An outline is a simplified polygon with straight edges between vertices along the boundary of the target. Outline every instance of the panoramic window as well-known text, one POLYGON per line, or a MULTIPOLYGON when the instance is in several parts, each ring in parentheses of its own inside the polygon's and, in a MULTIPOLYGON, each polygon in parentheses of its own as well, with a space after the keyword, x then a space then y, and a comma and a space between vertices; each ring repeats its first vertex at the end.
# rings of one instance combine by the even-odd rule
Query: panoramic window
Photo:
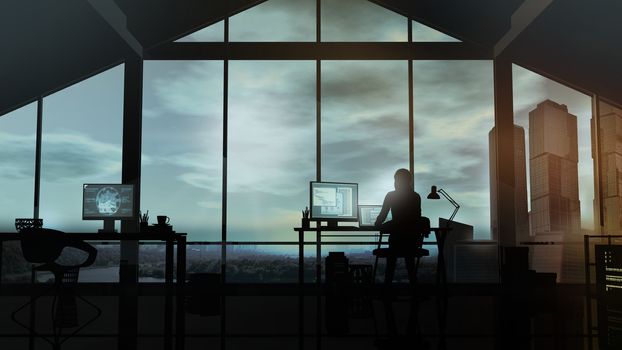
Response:
POLYGON ((149 210, 150 222, 155 223, 156 215, 168 215, 175 231, 188 233, 188 239, 194 241, 221 240, 222 205, 223 71, 223 63, 219 61, 147 61, 144 66, 143 113, 141 210, 145 213, 149 210))
POLYGON ((123 96, 123 86, 124 66, 120 65, 44 98, 43 107, 41 174, 41 203, 40 216, 44 221, 45 226, 66 231, 93 232, 103 227, 102 221, 82 221, 82 185, 86 183, 121 183, 123 96))
POLYGON ((408 96, 407 61, 322 61, 322 181, 354 182, 359 184, 359 204, 382 204, 386 193, 393 189, 393 175, 398 168, 409 168, 408 96))
MULTIPOLYGON (((430 219, 432 226, 444 227, 448 225, 448 219, 456 209, 442 194, 439 200, 432 200, 427 198, 432 186, 442 189, 461 206, 451 225, 452 230, 444 245, 447 279, 452 282, 478 283, 483 282, 496 282, 498 277, 497 258, 497 243, 490 241, 491 213, 490 196, 492 179, 489 174, 489 162, 490 152, 488 136, 494 125, 493 70, 491 61, 413 61, 414 123, 414 165, 415 187, 422 198, 422 213, 430 219)), ((436 244, 427 246, 433 256, 437 254, 436 244)), ((434 270, 429 269, 428 277, 434 277, 434 270)))
POLYGON ((280 240, 291 241, 297 239, 292 227, 300 226, 301 210, 308 204, 308 183, 315 178, 315 142, 316 138, 315 85, 315 62, 303 61, 235 61, 230 63, 229 106, 228 186, 227 190, 228 202, 227 227, 229 240, 263 241, 280 240))
MULTIPOLYGON (((308 193, 309 181, 315 179, 315 130, 315 62, 301 61, 236 61, 230 63, 229 90, 227 197, 228 202, 227 219, 227 241, 295 241, 298 237, 292 228, 300 225, 301 211, 308 203, 308 193)), ((297 278, 297 247, 293 245, 255 245, 251 244, 227 246, 227 282, 295 282, 297 278)))
POLYGON ((446 200, 430 200, 426 199, 432 185, 442 188, 461 206, 454 220, 467 225, 464 239, 490 239, 490 199, 488 134, 494 125, 494 111, 492 65, 490 61, 415 61, 413 65, 414 89, 414 139, 415 187, 422 197, 423 214, 429 217, 433 226, 441 225, 440 218, 447 219, 455 208, 446 200))
POLYGON ((0 232, 15 232, 14 218, 33 218, 36 134, 37 103, 32 103, 0 117, 0 159, 4 159, 0 165, 0 193, 0 207, 4 213, 0 218, 0 232))
MULTIPOLYGON (((322 117, 321 124, 322 142, 321 181, 348 182, 358 183, 358 204, 377 205, 382 204, 386 193, 394 189, 394 174, 397 169, 409 167, 408 67, 407 61, 322 61, 322 117)), ((376 247, 371 245, 330 245, 329 241, 375 241, 374 237, 326 237, 322 246, 322 259, 332 251, 345 251, 352 264, 373 264, 372 250, 376 247)), ((405 275, 398 272, 398 279, 405 275)))

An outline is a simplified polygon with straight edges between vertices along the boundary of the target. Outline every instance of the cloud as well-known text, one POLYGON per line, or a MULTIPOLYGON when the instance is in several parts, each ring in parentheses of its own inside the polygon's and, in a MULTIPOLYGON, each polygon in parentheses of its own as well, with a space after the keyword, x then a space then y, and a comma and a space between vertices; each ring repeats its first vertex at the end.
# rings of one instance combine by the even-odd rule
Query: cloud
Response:
MULTIPOLYGON (((106 178, 121 173, 121 146, 97 141, 86 135, 78 133, 69 134, 65 133, 47 133, 43 135, 42 154, 42 180, 49 182, 70 182, 87 177, 96 177, 106 178)), ((15 135, 0 133, 0 158, 4 159, 0 167, 0 176, 6 179, 32 179, 34 175, 35 135, 15 135)))
POLYGON ((2 161, 0 164, 0 177, 8 180, 27 179, 32 179, 34 175, 35 147, 36 134, 28 135, 23 135, 0 132, 0 158, 2 161))
POLYGON ((488 132, 494 124, 493 108, 494 109, 491 62, 465 61, 422 61, 415 62, 414 77, 415 132, 420 128, 425 129, 418 133, 415 139, 415 172, 422 175, 429 174, 445 182, 450 182, 460 187, 471 186, 475 175, 487 172, 488 152, 488 132))
POLYGON ((315 173, 315 99, 314 95, 315 65, 311 62, 237 62, 231 65, 229 124, 229 155, 228 159, 229 191, 237 193, 250 193, 261 192, 287 196, 299 192, 315 173))
MULTIPOLYGON (((253 193, 260 192, 288 195, 300 191, 300 185, 308 182, 315 172, 315 65, 311 62, 230 62, 228 188, 230 193, 253 193)), ((222 122, 222 100, 218 107, 206 106, 204 100, 218 100, 213 95, 221 96, 222 92, 201 90, 215 74, 223 74, 213 66, 191 65, 160 65, 163 71, 152 75, 155 88, 146 88, 150 97, 147 107, 160 104, 169 112, 169 118, 151 122, 146 128, 151 131, 144 139, 148 146, 144 148, 152 157, 152 165, 172 166, 177 173, 176 178, 193 187, 219 192, 222 187, 222 122), (177 144, 170 146, 166 144, 171 139, 179 140, 177 144), (206 116, 206 109, 210 109, 215 112, 206 116)), ((212 80, 208 85, 216 85, 212 80)))
POLYGON ((176 42, 224 42, 224 19, 218 22, 196 31, 180 39, 176 40, 176 42))
POLYGON ((85 177, 102 178, 107 178, 121 174, 122 146, 98 141, 85 134, 77 133, 45 133, 42 139, 42 180, 49 182, 74 182, 85 177))
POLYGON ((147 119, 154 119, 160 117, 162 114, 162 112, 158 110, 143 108, 142 112, 142 116, 147 119))
POLYGON ((513 79, 514 101, 515 118, 527 127, 528 119, 528 113, 537 107, 537 104, 547 99, 550 99, 558 103, 567 105, 569 113, 585 118, 591 116, 591 108, 590 97, 523 68, 519 66, 513 66, 513 79))
POLYGON ((353 0, 322 0, 322 41, 407 41, 407 19, 404 17, 377 5, 367 1, 353 0))
POLYGON ((201 207, 209 209, 221 209, 222 205, 223 204, 219 201, 199 201, 197 204, 201 207))
POLYGON ((424 25, 413 20, 412 28, 413 34, 413 41, 418 42, 455 42, 459 41, 459 40, 424 25))
POLYGON ((152 119, 157 117, 164 118, 170 118, 172 114, 176 116, 203 118, 207 116, 222 116, 223 84, 223 63, 219 61, 199 61, 177 62, 155 61, 157 62, 148 62, 145 66, 144 112, 152 119))
POLYGON ((162 179, 163 174, 157 173, 164 169, 173 170, 174 178, 186 184, 196 188, 206 190, 216 194, 222 191, 222 156, 216 152, 204 153, 186 152, 180 154, 165 156, 149 156, 149 162, 143 162, 144 171, 144 175, 161 179, 160 181, 170 182, 171 178, 167 179, 162 179))
POLYGON ((315 24, 316 2, 313 0, 270 0, 249 9, 230 18, 230 40, 251 42, 255 41, 315 41, 315 24))
POLYGON ((322 65, 322 104, 324 108, 329 110, 340 107, 352 110, 364 110, 371 108, 376 113, 378 109, 387 110, 398 110, 407 112, 408 90, 407 71, 408 67, 406 61, 324 61, 322 65))

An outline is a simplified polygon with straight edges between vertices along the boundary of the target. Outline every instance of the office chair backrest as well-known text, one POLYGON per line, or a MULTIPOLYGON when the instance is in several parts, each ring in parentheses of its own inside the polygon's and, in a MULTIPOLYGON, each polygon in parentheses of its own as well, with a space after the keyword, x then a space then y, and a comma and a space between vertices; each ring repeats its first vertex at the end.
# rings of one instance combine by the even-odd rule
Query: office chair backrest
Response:
POLYGON ((64 234, 63 232, 51 229, 37 228, 26 228, 21 231, 21 246, 23 255, 26 261, 33 263, 50 263, 56 260, 60 255, 65 245, 63 244, 64 234))
POLYGON ((418 234, 421 234, 427 237, 431 231, 431 225, 429 217, 421 216, 416 225, 416 229, 418 234))

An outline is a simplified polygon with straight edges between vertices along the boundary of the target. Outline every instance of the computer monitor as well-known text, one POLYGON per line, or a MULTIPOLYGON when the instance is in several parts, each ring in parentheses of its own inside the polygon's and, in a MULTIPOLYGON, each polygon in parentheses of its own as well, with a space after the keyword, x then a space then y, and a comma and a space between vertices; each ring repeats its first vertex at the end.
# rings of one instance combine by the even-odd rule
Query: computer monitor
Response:
POLYGON ((130 184, 83 184, 83 197, 82 216, 83 220, 104 220, 104 231, 109 232, 114 231, 114 220, 130 219, 135 218, 134 207, 134 185, 130 184))
POLYGON ((354 183, 320 182, 311 181, 310 186, 310 219, 317 221, 326 221, 329 226, 337 226, 338 221, 358 221, 358 214, 357 210, 358 204, 358 184, 354 183))
MULTIPOLYGON (((382 209, 382 205, 358 205, 359 215, 359 227, 371 227, 375 226, 376 220, 382 209)), ((391 212, 390 210, 384 222, 392 220, 391 212)))

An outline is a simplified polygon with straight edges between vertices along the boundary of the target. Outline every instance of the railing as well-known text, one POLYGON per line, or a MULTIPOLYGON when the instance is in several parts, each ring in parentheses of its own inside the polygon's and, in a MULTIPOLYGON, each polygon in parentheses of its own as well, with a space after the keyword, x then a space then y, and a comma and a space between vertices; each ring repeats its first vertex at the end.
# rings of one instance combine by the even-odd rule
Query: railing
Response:
MULTIPOLYGON (((223 251, 233 247, 253 246, 254 248, 269 247, 288 247, 295 248, 299 247, 299 241, 230 241, 226 242, 218 241, 194 241, 185 243, 189 247, 200 247, 215 248, 216 251, 209 252, 203 251, 210 255, 203 259, 206 261, 214 261, 218 267, 216 272, 223 272, 227 274, 223 267, 229 262, 239 262, 242 257, 236 254, 242 253, 243 254, 247 253, 252 254, 252 251, 234 252, 226 251, 224 265, 221 259, 223 251)), ((358 250, 355 246, 366 246, 370 247, 370 251, 378 245, 377 239, 378 235, 359 235, 338 234, 334 235, 327 235, 327 238, 337 238, 341 237, 348 238, 364 237, 371 238, 371 240, 355 241, 338 240, 334 241, 325 241, 319 244, 324 247, 337 246, 350 246, 358 250)), ((155 278, 150 282, 155 282, 163 278, 157 273, 152 275, 149 270, 157 272, 164 268, 157 265, 152 258, 150 261, 139 264, 139 271, 147 271, 147 275, 141 275, 141 278, 155 278)), ((98 246, 120 246, 120 241, 93 240, 88 242, 93 245, 98 246)), ((267 257, 274 256, 298 256, 298 251, 289 254, 285 252, 273 252, 259 251, 257 255, 263 255, 267 257)), ((114 251, 112 259, 109 255, 105 257, 105 262, 98 264, 94 268, 117 267, 109 261, 116 258, 116 251, 114 251)), ((139 241, 138 246, 165 246, 166 243, 161 241, 139 241)), ((192 264, 201 261, 199 258, 192 258, 192 255, 198 253, 190 253, 188 260, 187 269, 192 268, 192 264)), ((315 247, 319 243, 314 240, 301 243, 307 247, 315 247)), ((306 267, 308 260, 315 259, 315 252, 304 259, 306 267)), ((422 243, 427 246, 435 246, 436 242, 432 240, 422 243)), ((102 277, 103 281, 114 281, 115 277, 106 276, 108 277, 102 277)), ((265 278, 275 281, 276 277, 271 275, 265 278)), ((210 271, 215 270, 213 264, 210 264, 210 271)), ((142 251, 139 256, 139 262, 141 261, 140 256, 147 253, 142 251)), ((291 275, 284 278, 284 282, 289 280, 291 275)), ((430 260, 427 265, 436 266, 430 260)), ((307 276, 307 270, 304 275, 311 279, 311 273, 307 276)), ((360 257, 364 252, 355 253, 360 257)), ((45 279, 45 274, 41 274, 41 277, 45 279)), ((386 241, 382 245, 389 245, 386 241)), ((0 252, 0 258, 4 255, 0 252)), ((370 252, 370 260, 373 258, 370 252)), ((117 263, 121 264, 120 259, 117 263)), ((94 280, 90 282, 98 282, 94 280)))

